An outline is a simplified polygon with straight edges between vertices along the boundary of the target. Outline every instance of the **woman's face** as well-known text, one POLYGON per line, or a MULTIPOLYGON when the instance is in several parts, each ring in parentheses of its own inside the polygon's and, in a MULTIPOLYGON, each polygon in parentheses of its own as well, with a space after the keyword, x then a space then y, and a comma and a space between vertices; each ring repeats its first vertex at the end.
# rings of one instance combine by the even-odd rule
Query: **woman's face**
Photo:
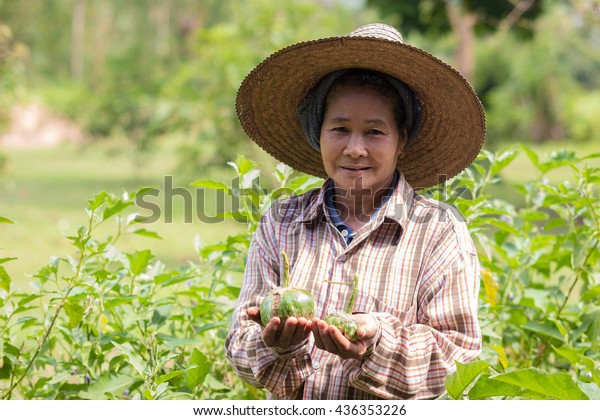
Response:
POLYGON ((402 135, 394 118, 392 100, 375 92, 371 88, 363 86, 346 86, 331 92, 325 114, 320 136, 321 153, 327 175, 333 179, 336 187, 373 195, 378 189, 390 187, 398 158, 406 142, 406 135, 402 135))

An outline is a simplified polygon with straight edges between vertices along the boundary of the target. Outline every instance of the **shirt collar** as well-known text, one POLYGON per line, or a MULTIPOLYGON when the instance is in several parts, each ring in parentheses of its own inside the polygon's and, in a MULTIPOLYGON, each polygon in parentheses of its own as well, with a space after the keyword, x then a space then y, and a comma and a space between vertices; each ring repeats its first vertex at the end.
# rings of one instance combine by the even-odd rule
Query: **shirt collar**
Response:
MULTIPOLYGON (((377 218, 384 218, 392 220, 403 226, 408 219, 413 204, 414 196, 414 190, 406 181, 401 173, 396 175, 394 183, 397 177, 397 183, 394 190, 390 192, 389 197, 387 197, 375 216, 377 218)), ((324 217, 326 209, 325 200, 325 194, 331 183, 333 182, 331 178, 328 178, 321 187, 317 194, 313 195, 305 210, 300 220, 302 222, 310 222, 324 217)))
POLYGON ((311 194, 310 200, 306 205, 303 210, 302 215, 299 219, 301 223, 308 223, 318 219, 320 220, 324 215, 323 204, 324 198, 324 194, 330 179, 328 178, 321 187, 319 191, 315 194, 311 194))
POLYGON ((408 183, 400 172, 397 186, 394 192, 382 207, 377 217, 385 218, 396 222, 403 227, 409 219, 413 207, 415 191, 408 183))

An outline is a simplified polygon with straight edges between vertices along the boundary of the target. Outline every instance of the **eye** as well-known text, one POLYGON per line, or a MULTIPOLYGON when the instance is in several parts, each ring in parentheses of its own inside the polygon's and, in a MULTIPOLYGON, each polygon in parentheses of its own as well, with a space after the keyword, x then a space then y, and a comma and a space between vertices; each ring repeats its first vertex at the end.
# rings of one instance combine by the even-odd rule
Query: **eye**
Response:
POLYGON ((342 126, 336 126, 331 129, 331 131, 344 133, 349 131, 348 130, 346 127, 342 126))
POLYGON ((381 130, 377 129, 370 129, 368 132, 369 135, 382 135, 384 134, 381 130))

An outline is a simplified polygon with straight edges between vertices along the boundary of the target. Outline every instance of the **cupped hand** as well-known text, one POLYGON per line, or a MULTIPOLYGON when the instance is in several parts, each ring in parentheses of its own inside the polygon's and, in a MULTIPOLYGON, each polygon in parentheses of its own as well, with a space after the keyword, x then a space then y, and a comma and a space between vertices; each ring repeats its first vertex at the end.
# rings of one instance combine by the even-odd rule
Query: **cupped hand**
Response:
POLYGON ((314 337, 316 346, 321 349, 337 355, 344 359, 354 359, 361 360, 374 339, 375 339, 378 329, 377 319, 371 315, 367 314, 356 314, 352 317, 358 322, 359 326, 357 333, 358 340, 355 343, 347 339, 339 329, 318 318, 312 319, 312 330, 314 337))
MULTIPOLYGON (((280 317, 275 317, 270 320, 268 324, 263 326, 262 334, 264 343, 269 347, 273 347, 281 350, 285 350, 306 340, 312 332, 312 321, 302 317, 297 318, 293 317, 288 318, 282 326, 280 317)), ((247 314, 251 319, 260 324, 260 309, 257 307, 251 307, 246 310, 247 314)))

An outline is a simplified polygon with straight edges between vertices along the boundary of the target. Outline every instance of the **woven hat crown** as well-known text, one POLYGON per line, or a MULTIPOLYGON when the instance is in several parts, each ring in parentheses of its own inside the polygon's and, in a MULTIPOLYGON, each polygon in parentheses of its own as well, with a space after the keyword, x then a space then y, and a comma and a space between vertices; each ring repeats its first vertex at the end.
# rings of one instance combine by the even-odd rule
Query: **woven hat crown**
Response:
POLYGON ((379 23, 371 23, 360 27, 351 32, 348 36, 351 37, 369 37, 383 39, 403 43, 403 38, 400 32, 395 28, 391 26, 379 23))

